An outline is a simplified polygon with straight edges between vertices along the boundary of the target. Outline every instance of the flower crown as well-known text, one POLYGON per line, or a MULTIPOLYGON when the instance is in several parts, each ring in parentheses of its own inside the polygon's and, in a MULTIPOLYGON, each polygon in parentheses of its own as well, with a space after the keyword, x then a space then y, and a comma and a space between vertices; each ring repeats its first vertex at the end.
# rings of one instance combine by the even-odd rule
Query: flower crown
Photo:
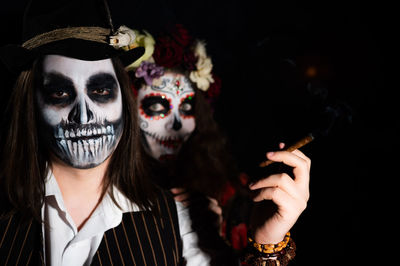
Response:
POLYGON ((142 33, 136 30, 132 30, 126 27, 124 28, 127 32, 131 31, 130 35, 135 34, 134 42, 126 43, 122 48, 128 50, 140 46, 145 48, 145 54, 126 68, 129 71, 133 71, 136 78, 143 78, 147 85, 156 85, 161 80, 159 79, 164 73, 165 69, 181 68, 189 72, 189 79, 196 85, 198 89, 206 92, 207 98, 215 98, 220 94, 221 80, 212 71, 213 66, 211 58, 206 53, 205 43, 199 40, 193 39, 185 28, 181 24, 177 24, 174 28, 169 31, 167 35, 162 35, 155 41, 151 34, 145 31, 142 33))

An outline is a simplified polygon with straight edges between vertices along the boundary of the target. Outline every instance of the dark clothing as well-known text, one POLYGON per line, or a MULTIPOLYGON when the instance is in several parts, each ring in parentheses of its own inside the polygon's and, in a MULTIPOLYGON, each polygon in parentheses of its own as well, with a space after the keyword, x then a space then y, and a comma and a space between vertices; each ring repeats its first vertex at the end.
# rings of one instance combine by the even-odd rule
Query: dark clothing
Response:
MULTIPOLYGON (((145 211, 124 213, 121 224, 105 232, 101 243, 96 253, 93 258, 91 265, 183 265, 182 250, 182 245, 180 236, 176 206, 172 197, 161 191, 155 206, 160 212, 159 216, 155 215, 152 211, 145 211)), ((22 219, 20 215, 15 214, 10 217, 4 218, 0 220, 0 265, 44 265, 43 248, 42 225, 38 222, 31 219, 22 219)))

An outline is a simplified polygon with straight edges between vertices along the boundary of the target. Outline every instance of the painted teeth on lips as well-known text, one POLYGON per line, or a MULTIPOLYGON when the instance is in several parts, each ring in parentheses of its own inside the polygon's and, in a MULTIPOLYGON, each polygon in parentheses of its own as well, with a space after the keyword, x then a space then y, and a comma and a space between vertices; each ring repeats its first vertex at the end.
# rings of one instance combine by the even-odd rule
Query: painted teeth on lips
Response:
POLYGON ((95 137, 100 137, 104 135, 114 135, 114 128, 111 124, 107 126, 96 126, 98 127, 92 126, 82 128, 72 129, 72 128, 64 130, 63 128, 59 127, 58 130, 57 134, 57 138, 62 139, 72 139, 76 138, 95 137))
POLYGON ((183 142, 184 138, 184 136, 173 136, 175 137, 169 136, 165 136, 161 137, 156 134, 157 133, 152 133, 144 131, 143 131, 144 133, 152 138, 156 141, 161 145, 168 148, 175 149, 179 147, 183 142))
POLYGON ((153 136, 154 139, 161 145, 168 148, 175 149, 179 147, 183 142, 183 138, 181 137, 173 137, 169 136, 161 137, 153 136))

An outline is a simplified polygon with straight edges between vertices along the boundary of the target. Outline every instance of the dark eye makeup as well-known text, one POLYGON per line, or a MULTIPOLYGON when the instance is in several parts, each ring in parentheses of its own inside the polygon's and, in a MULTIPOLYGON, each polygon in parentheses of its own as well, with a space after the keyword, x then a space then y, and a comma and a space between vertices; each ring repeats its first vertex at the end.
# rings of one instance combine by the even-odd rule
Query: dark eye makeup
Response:
MULTIPOLYGON (((60 73, 49 72, 44 74, 41 88, 41 92, 45 103, 51 105, 55 105, 63 107, 68 105, 75 101, 77 94, 72 80, 60 73)), ((100 103, 106 103, 114 100, 118 94, 118 84, 113 75, 106 73, 99 73, 90 77, 86 84, 87 94, 93 101, 100 103)))
POLYGON ((191 96, 186 97, 181 103, 179 107, 179 112, 185 116, 193 116, 194 114, 194 96, 190 95, 191 96))
POLYGON ((43 82, 42 84, 41 91, 45 104, 65 106, 71 104, 74 100, 76 96, 75 89, 73 83, 70 79, 66 77, 61 74, 55 73, 46 73, 43 78, 43 82))
POLYGON ((148 116, 152 116, 167 115, 171 108, 170 107, 170 102, 164 97, 158 95, 156 96, 148 96, 144 98, 141 102, 141 108, 144 113, 148 116))
POLYGON ((101 73, 91 76, 86 85, 87 91, 88 96, 94 101, 101 103, 105 103, 109 102, 113 100, 117 97, 118 93, 118 87, 117 82, 113 75, 106 73, 101 73))

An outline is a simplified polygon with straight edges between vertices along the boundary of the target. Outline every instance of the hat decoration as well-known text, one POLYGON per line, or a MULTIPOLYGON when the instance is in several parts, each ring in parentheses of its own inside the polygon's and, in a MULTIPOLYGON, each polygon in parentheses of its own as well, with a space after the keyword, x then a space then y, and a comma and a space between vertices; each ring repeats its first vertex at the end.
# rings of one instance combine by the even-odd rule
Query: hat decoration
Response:
POLYGON ((122 62, 132 62, 141 56, 144 51, 143 47, 128 50, 120 48, 135 42, 136 35, 122 25, 116 32, 114 29, 107 0, 64 0, 57 1, 47 0, 31 0, 28 4, 25 10, 23 22, 22 45, 10 44, 0 47, 0 59, 12 72, 19 72, 29 68, 33 61, 37 58, 44 55, 55 54, 88 61, 100 60, 108 58, 119 57, 122 62))
MULTIPOLYGON (((136 35, 134 31, 127 27, 123 25, 119 27, 119 28, 113 35, 109 37, 109 44, 115 48, 118 49, 124 47, 131 46, 134 42, 135 44, 136 35)), ((133 48, 135 47, 131 47, 131 49, 133 48)))
POLYGON ((143 78, 147 85, 155 85, 159 84, 160 78, 164 73, 166 69, 180 68, 188 71, 189 78, 196 86, 200 90, 206 93, 207 98, 215 98, 220 94, 221 80, 212 72, 213 68, 211 57, 207 55, 204 41, 191 38, 186 28, 180 24, 176 24, 167 34, 159 36, 156 41, 148 32, 143 31, 143 34, 138 31, 134 30, 137 37, 132 47, 142 46, 146 49, 144 55, 134 62, 125 68, 129 71, 133 71, 136 78, 143 78))

